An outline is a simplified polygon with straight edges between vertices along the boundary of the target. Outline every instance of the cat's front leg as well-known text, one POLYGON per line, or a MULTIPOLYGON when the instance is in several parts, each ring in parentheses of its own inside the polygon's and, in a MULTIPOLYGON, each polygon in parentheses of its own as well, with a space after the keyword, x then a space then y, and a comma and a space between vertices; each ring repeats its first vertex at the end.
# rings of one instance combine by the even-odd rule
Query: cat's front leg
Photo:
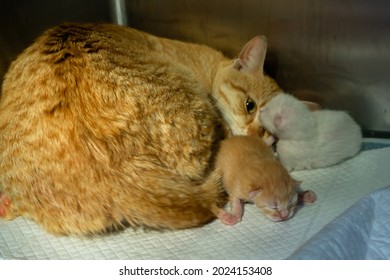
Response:
POLYGON ((233 226, 234 225, 241 221, 241 219, 238 219, 237 216, 236 216, 229 212, 223 209, 221 209, 219 214, 218 217, 224 224, 233 226))
POLYGON ((263 140, 268 146, 272 146, 276 141, 275 137, 272 135, 267 135, 269 136, 265 136, 263 139, 263 140))
POLYGON ((299 203, 301 203, 305 205, 307 204, 311 204, 315 202, 317 198, 316 194, 313 191, 309 190, 307 191, 303 191, 299 193, 298 194, 298 199, 299 203))
POLYGON ((240 199, 235 197, 231 197, 230 200, 231 206, 230 212, 227 211, 223 209, 220 209, 218 216, 218 217, 224 224, 229 225, 234 225, 241 221, 243 213, 243 201, 240 199))
POLYGON ((236 197, 232 197, 230 198, 231 208, 231 212, 236 218, 237 216, 238 221, 241 221, 243 213, 244 204, 242 200, 240 198, 236 197))

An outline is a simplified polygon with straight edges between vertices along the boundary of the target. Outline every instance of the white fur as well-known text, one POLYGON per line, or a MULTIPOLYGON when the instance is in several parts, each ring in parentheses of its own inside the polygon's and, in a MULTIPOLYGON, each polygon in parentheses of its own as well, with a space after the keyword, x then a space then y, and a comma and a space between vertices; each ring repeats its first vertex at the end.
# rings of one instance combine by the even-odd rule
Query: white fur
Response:
POLYGON ((277 152, 280 160, 285 167, 290 171, 323 167, 335 164, 355 155, 361 150, 362 137, 361 130, 357 124, 347 113, 342 111, 320 110, 311 112, 304 103, 286 93, 282 93, 275 96, 260 112, 260 119, 264 127, 279 139, 277 143, 277 152))

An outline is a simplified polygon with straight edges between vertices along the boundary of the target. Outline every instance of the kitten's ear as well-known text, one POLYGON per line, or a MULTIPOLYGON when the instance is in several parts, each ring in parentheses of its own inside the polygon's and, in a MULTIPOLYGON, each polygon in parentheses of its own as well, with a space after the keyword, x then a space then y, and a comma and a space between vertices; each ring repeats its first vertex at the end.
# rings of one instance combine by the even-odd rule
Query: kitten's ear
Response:
POLYGON ((277 112, 279 113, 276 113, 274 117, 273 122, 274 127, 278 129, 282 129, 285 125, 286 123, 286 119, 282 112, 277 112))
POLYGON ((261 188, 254 190, 249 192, 249 199, 252 200, 261 192, 261 188))
POLYGON ((310 111, 317 111, 322 109, 320 104, 314 102, 308 101, 302 101, 310 111))
POLYGON ((247 72, 252 73, 256 75, 263 75, 263 70, 264 64, 267 48, 267 40, 265 36, 256 36, 249 41, 243 48, 234 62, 233 67, 238 70, 247 72))

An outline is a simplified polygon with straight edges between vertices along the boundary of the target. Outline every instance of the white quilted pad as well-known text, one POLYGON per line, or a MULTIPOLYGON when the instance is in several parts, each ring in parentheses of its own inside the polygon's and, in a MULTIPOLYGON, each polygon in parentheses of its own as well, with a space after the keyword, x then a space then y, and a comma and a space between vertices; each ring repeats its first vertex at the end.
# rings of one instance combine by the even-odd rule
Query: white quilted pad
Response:
POLYGON ((355 259, 360 260, 364 259, 379 260, 386 260, 390 259, 390 186, 389 187, 376 191, 360 200, 337 218, 326 226, 317 234, 306 243, 289 258, 293 259, 327 259, 336 260, 355 259))
POLYGON ((46 233, 34 222, 21 218, 8 222, 0 220, 0 258, 7 259, 162 259, 283 259, 287 258, 331 221, 360 199, 375 190, 390 185, 390 171, 388 166, 390 159, 390 147, 381 147, 376 143, 365 145, 365 149, 359 155, 336 166, 316 170, 293 172, 295 178, 303 181, 302 188, 315 190, 318 200, 312 205, 303 207, 288 221, 276 223, 265 218, 254 205, 246 204, 243 221, 237 225, 232 227, 224 225, 217 220, 201 228, 177 231, 167 231, 159 232, 128 229, 119 233, 91 238, 83 237, 57 237, 46 233))

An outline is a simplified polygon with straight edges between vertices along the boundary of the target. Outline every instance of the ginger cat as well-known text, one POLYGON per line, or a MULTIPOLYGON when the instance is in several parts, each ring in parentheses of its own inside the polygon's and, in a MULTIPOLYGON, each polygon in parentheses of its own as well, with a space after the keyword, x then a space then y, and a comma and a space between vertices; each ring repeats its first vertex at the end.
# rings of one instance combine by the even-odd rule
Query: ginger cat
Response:
POLYGON ((216 214, 224 224, 233 225, 242 220, 244 201, 254 202, 256 205, 265 216, 274 221, 281 221, 289 219, 294 213, 295 209, 299 202, 306 204, 313 203, 316 199, 315 193, 311 191, 302 192, 299 188, 300 182, 294 180, 280 162, 275 157, 272 149, 261 139, 257 137, 245 136, 235 136, 222 141, 216 162, 216 167, 221 173, 223 177, 223 183, 229 196, 231 205, 230 213, 223 209, 215 209, 216 214))
POLYGON ((177 229, 200 226, 216 218, 212 210, 216 203, 222 207, 226 202, 226 194, 221 184, 221 176, 213 167, 215 156, 220 140, 232 134, 262 135, 264 131, 258 119, 259 109, 280 89, 274 81, 262 72, 267 43, 264 37, 258 36, 249 41, 235 60, 225 57, 218 51, 205 46, 161 38, 127 27, 105 24, 64 24, 46 31, 12 63, 3 83, 0 106, 0 213, 6 220, 21 216, 30 217, 50 232, 56 234, 90 234, 124 226, 177 229))

